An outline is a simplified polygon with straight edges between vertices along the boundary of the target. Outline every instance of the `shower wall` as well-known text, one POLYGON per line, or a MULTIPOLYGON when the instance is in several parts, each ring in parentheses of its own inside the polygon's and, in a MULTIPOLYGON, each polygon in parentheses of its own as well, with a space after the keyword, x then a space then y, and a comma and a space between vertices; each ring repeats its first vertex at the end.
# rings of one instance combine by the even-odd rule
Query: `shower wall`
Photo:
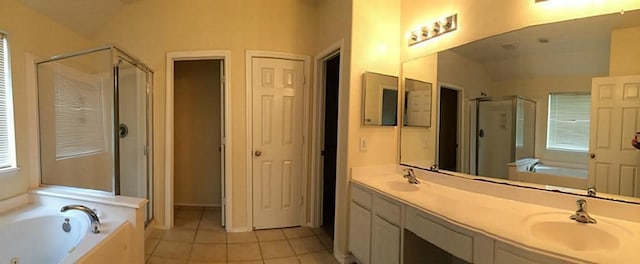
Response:
POLYGON ((152 138, 152 119, 151 88, 152 72, 140 62, 114 47, 106 47, 73 54, 57 56, 37 63, 41 177, 41 184, 74 187, 109 192, 115 195, 122 195, 149 199, 146 220, 150 221, 153 217, 152 206, 152 151, 150 142, 152 138))

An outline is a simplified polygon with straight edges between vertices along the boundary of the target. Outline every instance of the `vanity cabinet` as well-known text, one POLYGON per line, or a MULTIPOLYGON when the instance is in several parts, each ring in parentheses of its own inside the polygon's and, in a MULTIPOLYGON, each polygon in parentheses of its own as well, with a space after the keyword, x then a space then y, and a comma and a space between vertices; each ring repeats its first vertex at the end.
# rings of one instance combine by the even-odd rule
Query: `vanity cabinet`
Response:
POLYGON ((500 241, 495 241, 495 248, 494 252, 495 256, 494 261, 495 264, 538 264, 542 263, 547 264, 554 264, 567 263, 567 261, 553 258, 549 256, 540 254, 517 247, 500 241))
POLYGON ((352 184, 351 191, 351 201, 349 239, 349 250, 360 264, 399 264, 401 257, 401 233, 402 227, 401 225, 403 205, 378 193, 374 193, 366 189, 355 184, 352 184))

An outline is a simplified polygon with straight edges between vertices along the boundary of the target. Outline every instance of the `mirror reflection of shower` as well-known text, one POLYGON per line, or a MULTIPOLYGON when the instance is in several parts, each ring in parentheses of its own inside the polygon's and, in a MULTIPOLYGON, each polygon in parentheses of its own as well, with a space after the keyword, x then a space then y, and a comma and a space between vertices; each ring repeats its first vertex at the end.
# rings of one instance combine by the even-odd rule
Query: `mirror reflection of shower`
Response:
POLYGON ((536 102, 519 96, 508 96, 506 97, 482 97, 471 100, 470 149, 470 166, 471 174, 484 176, 489 175, 496 178, 508 179, 508 164, 522 159, 534 157, 535 139, 535 124, 536 102))
POLYGON ((152 205, 152 153, 151 149, 152 135, 152 109, 151 84, 153 72, 140 61, 116 48, 110 46, 71 54, 57 56, 37 63, 38 93, 41 170, 41 184, 46 185, 57 185, 96 190, 114 195, 123 195, 148 199, 146 222, 153 218, 152 205))

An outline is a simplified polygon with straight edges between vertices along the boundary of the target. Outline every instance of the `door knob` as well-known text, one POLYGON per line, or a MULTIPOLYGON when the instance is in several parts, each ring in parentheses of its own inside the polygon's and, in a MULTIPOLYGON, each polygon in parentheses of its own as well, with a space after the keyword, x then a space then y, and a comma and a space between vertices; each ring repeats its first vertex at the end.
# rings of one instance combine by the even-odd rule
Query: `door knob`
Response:
POLYGON ((260 150, 256 150, 254 153, 255 156, 258 157, 262 155, 260 154, 262 154, 260 150))
POLYGON ((593 159, 596 157, 595 153, 590 153, 589 156, 592 160, 593 159))

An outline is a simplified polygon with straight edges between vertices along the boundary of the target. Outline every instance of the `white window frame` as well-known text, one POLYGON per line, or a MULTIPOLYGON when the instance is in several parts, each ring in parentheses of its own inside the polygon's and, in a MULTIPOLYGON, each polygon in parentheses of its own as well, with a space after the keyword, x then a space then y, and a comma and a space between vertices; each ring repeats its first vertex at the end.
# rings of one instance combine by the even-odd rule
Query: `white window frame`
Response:
MULTIPOLYGON (((13 104, 12 85, 11 71, 10 62, 11 62, 9 49, 8 36, 5 32, 0 31, 0 40, 2 44, 0 48, 3 55, 1 59, 3 59, 3 66, 0 72, 0 74, 4 75, 4 89, 5 94, 4 98, 0 98, 0 100, 6 100, 4 105, 5 109, 3 109, 6 116, 5 124, 0 124, 0 129, 3 125, 6 126, 6 131, 0 131, 0 137, 7 137, 7 146, 0 146, 0 153, 4 152, 7 156, 6 160, 0 162, 0 173, 4 173, 16 170, 17 168, 16 154, 15 125, 13 104)), ((1 103, 0 107, 3 107, 1 103)))
POLYGON ((552 97, 555 96, 571 95, 576 96, 591 96, 590 92, 557 92, 553 93, 549 93, 548 97, 547 118, 547 122, 546 141, 545 148, 549 150, 571 152, 587 153, 589 149, 589 136, 590 110, 587 106, 586 114, 588 118, 577 120, 566 120, 554 121, 557 122, 575 122, 577 127, 579 123, 587 123, 587 128, 582 130, 578 129, 571 129, 567 130, 566 134, 571 134, 571 131, 581 131, 582 135, 585 136, 586 140, 585 145, 581 148, 563 146, 557 143, 551 142, 553 138, 552 136, 553 130, 552 132, 553 127, 552 122, 556 119, 552 117, 556 114, 552 112, 553 103, 552 105, 552 97))

